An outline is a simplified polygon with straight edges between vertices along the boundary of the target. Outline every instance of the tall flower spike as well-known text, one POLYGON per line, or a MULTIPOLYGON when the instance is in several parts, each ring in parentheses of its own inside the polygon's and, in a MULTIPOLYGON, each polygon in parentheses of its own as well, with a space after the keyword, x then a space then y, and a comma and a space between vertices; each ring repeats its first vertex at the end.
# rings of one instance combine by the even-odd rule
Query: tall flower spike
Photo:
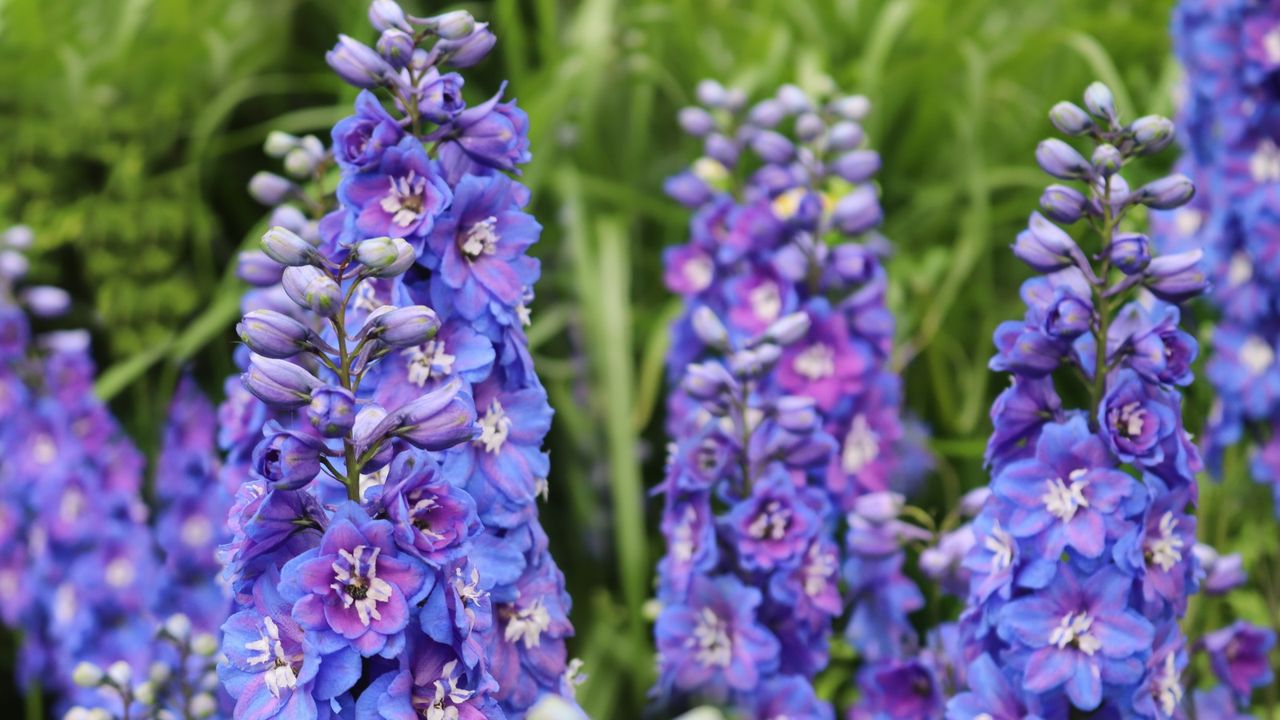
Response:
MULTIPOLYGON (((542 448, 552 411, 532 365, 524 329, 540 265, 525 253, 542 229, 526 211, 530 191, 507 175, 529 159, 526 115, 501 93, 469 108, 461 97, 462 77, 445 69, 474 65, 493 47, 494 34, 463 11, 424 19, 407 15, 391 0, 375 0, 368 15, 382 37, 371 47, 344 35, 327 59, 343 79, 362 88, 353 114, 333 127, 332 143, 285 199, 302 204, 276 207, 265 247, 240 265, 254 288, 244 297, 242 383, 231 382, 220 415, 220 440, 228 454, 223 480, 238 492, 228 523, 236 534, 222 549, 237 602, 224 634, 219 673, 236 702, 235 717, 324 717, 353 710, 358 718, 522 718, 541 702, 578 715, 564 640, 573 633, 563 578, 549 554, 536 503, 545 492, 550 460, 542 448)), ((272 136, 268 149, 286 158, 308 142, 272 136)))
POLYGON ((1275 360, 1280 336, 1276 296, 1280 283, 1280 266, 1273 260, 1280 198, 1274 183, 1280 178, 1280 150, 1273 130, 1265 119, 1280 105, 1274 81, 1280 68, 1272 51, 1280 35, 1280 9, 1268 3, 1226 3, 1219 5, 1183 2, 1174 10, 1174 45, 1185 72, 1181 96, 1180 125, 1188 130, 1177 137, 1185 151, 1179 168, 1207 190, 1176 211, 1154 214, 1154 240, 1163 251, 1202 249, 1211 285, 1209 300, 1220 312, 1212 337, 1206 372, 1216 397, 1201 442, 1211 472, 1221 474, 1223 454, 1228 447, 1249 438, 1250 476, 1273 489, 1277 518, 1280 514, 1280 365, 1275 360))
POLYGON ((792 85, 750 108, 732 99, 739 94, 708 81, 698 87, 706 107, 682 110, 680 124, 703 142, 706 154, 665 185, 670 196, 694 210, 689 242, 666 250, 666 285, 685 300, 685 312, 675 325, 667 369, 673 390, 667 405, 670 452, 661 492, 667 551, 659 566, 658 599, 663 606, 655 627, 660 675, 657 692, 664 703, 676 704, 701 698, 731 705, 749 717, 773 717, 779 708, 808 717, 833 717, 833 709, 815 695, 811 678, 827 665, 829 637, 846 604, 855 605, 847 633, 871 667, 909 655, 918 643, 906 617, 923 598, 902 572, 901 534, 912 532, 896 519, 905 487, 899 380, 886 368, 894 325, 884 305, 883 238, 872 231, 881 216, 876 188, 869 181, 880 163, 877 154, 861 147, 862 129, 842 112, 852 99, 835 97, 821 103, 792 85), (841 598, 842 567, 851 593, 841 598))
POLYGON ((1095 82, 1083 97, 1091 119, 1079 107, 1062 102, 1049 115, 1055 127, 1069 135, 1083 136, 1094 150, 1082 153, 1062 139, 1045 140, 1036 155, 1042 169, 1058 179, 1081 179, 1083 188, 1052 184, 1042 198, 1043 212, 1054 221, 1085 226, 1083 250, 1064 230, 1036 212, 1012 249, 1041 275, 1024 282, 1021 293, 1028 306, 1023 320, 1005 322, 997 328, 991 368, 1012 373, 1013 382, 991 410, 994 427, 986 458, 993 478, 961 565, 969 580, 968 605, 961 626, 970 666, 966 689, 948 703, 947 718, 1064 717, 1068 707, 1120 717, 1181 718, 1182 676, 1187 660, 1178 623, 1196 586, 1194 503, 1200 458, 1182 424, 1180 387, 1189 383, 1195 340, 1178 328, 1179 302, 1204 290, 1205 280, 1193 254, 1152 253, 1145 237, 1129 231, 1134 207, 1186 203, 1193 191, 1181 175, 1156 182, 1162 187, 1188 186, 1173 195, 1130 190, 1120 171, 1152 149, 1149 126, 1168 123, 1157 117, 1126 125, 1118 118, 1110 90, 1095 82), (1066 407, 1055 391, 1055 382, 1070 376, 1083 387, 1087 407, 1066 407))

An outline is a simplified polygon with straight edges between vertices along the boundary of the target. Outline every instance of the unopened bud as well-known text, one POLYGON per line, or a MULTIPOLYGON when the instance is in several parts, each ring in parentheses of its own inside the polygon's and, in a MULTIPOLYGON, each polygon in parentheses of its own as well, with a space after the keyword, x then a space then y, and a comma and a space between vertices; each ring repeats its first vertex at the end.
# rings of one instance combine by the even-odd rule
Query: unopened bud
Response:
POLYGON ((362 241, 355 246, 356 259, 368 269, 368 274, 377 277, 395 277, 407 271, 417 259, 414 249, 408 242, 401 238, 380 237, 362 241))
POLYGON ((75 684, 82 687, 95 687, 103 682, 104 676, 104 671, 98 666, 89 662, 82 661, 75 666, 72 675, 72 679, 75 684))
POLYGON ((287 295, 299 306, 325 317, 330 317, 338 311, 342 303, 341 289, 332 277, 313 266, 286 267, 282 277, 282 285, 287 295))

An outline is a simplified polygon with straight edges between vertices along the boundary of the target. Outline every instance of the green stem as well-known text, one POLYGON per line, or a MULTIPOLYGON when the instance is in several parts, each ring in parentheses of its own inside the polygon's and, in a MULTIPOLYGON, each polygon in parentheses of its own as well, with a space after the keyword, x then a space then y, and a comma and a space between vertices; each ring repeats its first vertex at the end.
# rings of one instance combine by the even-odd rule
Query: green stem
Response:
POLYGON ((1104 217, 1100 233, 1102 237, 1101 258, 1101 266, 1097 282, 1093 284, 1093 298, 1098 317, 1098 332, 1096 336, 1096 347, 1094 375, 1091 391, 1091 408, 1089 418, 1090 428, 1096 432, 1098 428, 1098 411, 1106 390, 1107 368, 1107 341, 1110 323, 1111 304, 1103 295, 1110 270, 1110 261, 1107 253, 1113 238, 1117 219, 1113 215, 1110 200, 1111 192, 1110 177, 1105 185, 1102 201, 1104 217))

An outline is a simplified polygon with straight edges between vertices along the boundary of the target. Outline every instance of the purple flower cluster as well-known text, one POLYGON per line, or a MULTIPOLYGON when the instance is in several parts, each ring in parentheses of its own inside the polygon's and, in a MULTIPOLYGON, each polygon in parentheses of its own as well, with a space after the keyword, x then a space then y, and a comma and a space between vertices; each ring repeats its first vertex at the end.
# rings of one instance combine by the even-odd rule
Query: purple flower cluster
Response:
POLYGON ((1193 516, 1200 459, 1182 424, 1180 387, 1189 384, 1196 342, 1178 327, 1179 303, 1205 290, 1199 250, 1156 254, 1146 236, 1130 231, 1133 208, 1171 209, 1190 202, 1195 189, 1185 176, 1174 175, 1131 189, 1120 173, 1127 164, 1166 148, 1174 138, 1173 123, 1152 115, 1125 124, 1118 118, 1110 90, 1096 82, 1085 91, 1084 108, 1063 101, 1049 113, 1053 124, 1063 135, 1085 138, 1093 148, 1087 157, 1062 139, 1045 139, 1035 151, 1040 168, 1056 179, 1083 183, 1083 191, 1065 183, 1050 185, 1011 249, 1041 275, 1022 284, 1026 317, 998 326, 992 369, 1012 373, 1012 383, 991 410, 994 427, 986 458, 993 477, 988 498, 972 526, 972 547, 962 563, 969 577, 968 607, 963 619, 968 688, 948 703, 948 719, 1066 717, 1072 709, 1121 717, 1180 717, 1187 652, 1177 624, 1197 583, 1193 516), (1090 405, 1079 409, 1065 407, 1054 386, 1070 376, 1084 386, 1090 405), (1085 251, 1060 225, 1081 225, 1101 237, 1096 247, 1085 251))
POLYGON ((226 616, 228 596, 211 581, 217 570, 215 549, 225 508, 206 485, 213 472, 210 406, 186 385, 174 402, 175 417, 157 473, 158 512, 152 514, 141 499, 144 460, 91 389, 94 373, 86 332, 60 330, 33 337, 27 313, 40 318, 61 314, 70 302, 66 292, 52 288, 17 288, 27 265, 21 251, 30 245, 30 231, 20 227, 5 232, 0 243, 0 413, 0 565, 0 615, 6 625, 22 630, 20 678, 58 696, 60 706, 72 713, 120 713, 163 708, 180 715, 217 706, 202 681, 212 677, 213 632, 226 616))
POLYGON ((664 700, 704 699, 731 704, 750 716, 832 717, 831 705, 816 697, 811 678, 826 666, 832 623, 853 605, 847 636, 871 667, 892 662, 916 642, 907 617, 924 599, 903 571, 902 540, 914 531, 898 520, 904 471, 899 379, 887 368, 894 326, 884 302, 886 279, 881 263, 888 243, 875 232, 882 215, 873 178, 880 165, 878 153, 865 149, 861 122, 869 108, 866 98, 851 96, 818 102, 793 85, 748 108, 743 94, 707 80, 697 88, 701 106, 680 111, 681 127, 704 142, 704 156, 667 183, 667 193, 694 211, 689 242, 666 250, 666 285, 685 300, 685 312, 675 325, 667 369, 675 387, 668 403, 668 429, 672 442, 664 480, 662 526, 668 550, 659 567, 658 601, 663 605, 655 627, 660 677, 656 691, 664 700))
POLYGON ((1185 73, 1181 102, 1182 143, 1186 150, 1180 165, 1202 190, 1191 204, 1158 218, 1156 238, 1166 248, 1203 247, 1212 286, 1209 298, 1222 313, 1213 333, 1206 373, 1217 398, 1204 434, 1204 450, 1211 470, 1220 473, 1223 450, 1243 440, 1246 428, 1252 429, 1251 473, 1255 480, 1272 486, 1280 511, 1280 364, 1275 361, 1280 336, 1280 298, 1275 293, 1280 284, 1280 237, 1276 230, 1280 214, 1280 134, 1274 119, 1280 108, 1276 79, 1280 77, 1280 7, 1267 3, 1231 0, 1214 2, 1179 2, 1174 14, 1174 42, 1185 73))
POLYGON ((353 115, 335 125, 329 151, 318 140, 273 134, 266 145, 295 179, 262 174, 250 191, 276 208, 260 252, 243 255, 239 274, 257 288, 246 295, 240 332, 244 372, 219 411, 220 441, 229 454, 223 477, 238 493, 229 518, 235 537, 222 550, 237 609, 224 626, 220 674, 240 718, 490 718, 522 718, 541 701, 580 716, 572 701, 574 667, 566 657, 569 599, 538 519, 537 498, 546 494, 549 459, 542 447, 553 414, 533 366, 524 331, 540 264, 526 253, 542 230, 526 209, 530 192, 509 175, 529 159, 526 115, 502 93, 471 107, 462 98, 463 78, 452 70, 480 62, 496 38, 464 11, 425 18, 409 16, 392 0, 374 0, 368 16, 381 35, 374 49, 344 35, 327 57, 332 69, 361 90, 353 115), (325 172, 337 165, 337 194, 323 195, 325 172))

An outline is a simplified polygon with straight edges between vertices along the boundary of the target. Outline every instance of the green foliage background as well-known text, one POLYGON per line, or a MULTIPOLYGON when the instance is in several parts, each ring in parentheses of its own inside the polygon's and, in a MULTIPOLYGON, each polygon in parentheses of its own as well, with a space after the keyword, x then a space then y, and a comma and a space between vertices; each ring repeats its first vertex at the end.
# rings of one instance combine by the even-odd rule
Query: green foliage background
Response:
MULTIPOLYGON (((589 677, 579 697, 594 717, 638 717, 653 670, 646 610, 654 561, 661 550, 647 489, 662 472, 662 358, 675 305, 660 286, 660 249, 682 239, 687 216, 660 192, 662 179, 692 159, 697 145, 679 134, 673 119, 699 79, 712 76, 762 95, 783 81, 812 87, 829 81, 873 99, 868 136, 884 158, 885 230, 898 249, 890 265, 908 407, 931 426, 938 468, 916 502, 939 518, 963 491, 988 481, 979 461, 989 428, 987 408, 1005 380, 985 370, 996 323, 1022 314, 1016 288, 1028 273, 1006 250, 1046 182, 1033 165, 1033 147, 1048 131, 1046 108, 1100 78, 1112 86, 1125 115, 1170 111, 1176 73, 1167 32, 1169 0, 496 0, 458 5, 491 22, 501 40, 493 57, 467 79, 471 99, 489 95, 503 78, 531 117, 534 160, 525 177, 546 230, 538 250, 545 263, 530 336, 557 414, 546 524, 575 598, 576 654, 586 660, 589 677)), ((93 328, 104 375, 99 387, 143 447, 152 449, 177 369, 190 364, 214 393, 227 373, 240 287, 226 269, 237 248, 259 235, 264 215, 243 190, 254 170, 276 168, 258 149, 269 128, 324 134, 355 96, 324 67, 323 53, 340 30, 372 42, 361 0, 0 0, 0 221, 27 222, 38 231, 37 277, 69 288, 77 299, 75 321, 93 328)), ((1236 455, 1223 486, 1205 485, 1201 537, 1245 552, 1254 587, 1227 600, 1195 603, 1190 622, 1199 629, 1239 616, 1273 626, 1280 599, 1280 551, 1266 490, 1250 484, 1236 455)), ((840 652, 822 687, 831 697, 848 694, 851 657, 840 652)), ((1186 410, 1194 428, 1208 404, 1203 386, 1186 410)), ((405 7, 426 14, 446 7, 409 1, 405 7)))

